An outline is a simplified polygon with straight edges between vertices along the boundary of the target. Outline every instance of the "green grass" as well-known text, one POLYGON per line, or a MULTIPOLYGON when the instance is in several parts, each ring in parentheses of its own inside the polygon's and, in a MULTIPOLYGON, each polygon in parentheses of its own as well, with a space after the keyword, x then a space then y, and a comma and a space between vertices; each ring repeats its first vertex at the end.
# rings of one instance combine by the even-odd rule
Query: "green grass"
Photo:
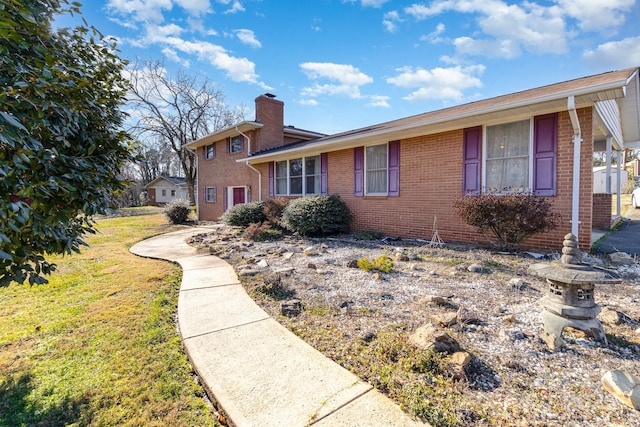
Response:
POLYGON ((86 238, 90 246, 77 255, 51 258, 59 268, 49 279, 49 284, 34 286, 15 284, 0 290, 0 426, 85 426, 194 426, 217 425, 211 409, 203 399, 203 389, 194 383, 191 367, 182 349, 174 318, 181 274, 179 268, 165 262, 139 258, 129 253, 128 248, 145 237, 179 228, 167 225, 162 214, 103 219, 98 222, 99 233, 86 238))

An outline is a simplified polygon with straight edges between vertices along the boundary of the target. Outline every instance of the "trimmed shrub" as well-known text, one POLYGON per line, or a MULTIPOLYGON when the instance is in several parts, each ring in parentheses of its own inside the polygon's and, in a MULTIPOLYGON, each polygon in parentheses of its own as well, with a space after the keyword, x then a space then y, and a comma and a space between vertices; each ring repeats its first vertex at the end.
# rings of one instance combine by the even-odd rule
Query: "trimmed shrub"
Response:
POLYGON ((547 198, 536 196, 530 193, 511 193, 507 194, 484 194, 476 196, 463 196, 454 201, 453 209, 468 225, 476 227, 487 239, 492 244, 501 250, 511 250, 516 248, 530 236, 556 228, 559 220, 559 215, 552 210, 552 206, 547 198))
POLYGON ((164 207, 163 213, 167 218, 170 223, 175 224, 180 224, 188 221, 190 215, 192 211, 191 205, 187 200, 181 199, 175 199, 170 202, 164 207))
POLYGON ((239 204, 234 206, 229 209, 222 215, 221 220, 226 224, 234 226, 247 227, 251 224, 264 222, 266 218, 263 212, 264 202, 257 201, 244 204, 239 204))
POLYGON ((289 202, 289 200, 280 196, 275 198, 266 200, 264 203, 263 212, 265 216, 267 221, 276 226, 280 224, 280 220, 285 209, 289 202))
POLYGON ((323 196, 317 195, 302 197, 291 201, 284 210, 281 220, 281 226, 291 231, 304 236, 318 236, 342 233, 348 231, 350 219, 350 213, 345 203, 338 196, 323 196))

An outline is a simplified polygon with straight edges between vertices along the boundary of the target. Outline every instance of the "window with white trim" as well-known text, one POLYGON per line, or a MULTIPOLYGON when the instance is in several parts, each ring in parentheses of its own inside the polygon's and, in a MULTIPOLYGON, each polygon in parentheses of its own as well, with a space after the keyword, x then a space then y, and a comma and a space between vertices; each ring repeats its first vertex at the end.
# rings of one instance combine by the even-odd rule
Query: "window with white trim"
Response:
POLYGON ((387 143, 374 146, 369 146, 365 148, 365 194, 370 195, 378 195, 387 194, 388 190, 388 145, 387 143))
POLYGON ((486 151, 485 162, 485 188, 489 191, 495 192, 510 191, 529 191, 531 187, 530 180, 530 147, 532 146, 531 119, 497 125, 487 126, 485 130, 486 151))
POLYGON ((217 200, 216 187, 205 187, 205 202, 211 203, 215 203, 217 200))
POLYGON ((206 145, 204 148, 205 155, 205 159, 211 159, 215 158, 216 154, 215 149, 215 144, 209 144, 211 145, 206 145))
POLYGON ((275 162, 275 190, 276 195, 297 195, 320 194, 321 190, 321 163, 320 156, 306 157, 275 162))
POLYGON ((240 135, 236 135, 238 136, 231 137, 230 142, 230 150, 229 148, 230 153, 238 153, 243 151, 244 141, 244 137, 240 135))

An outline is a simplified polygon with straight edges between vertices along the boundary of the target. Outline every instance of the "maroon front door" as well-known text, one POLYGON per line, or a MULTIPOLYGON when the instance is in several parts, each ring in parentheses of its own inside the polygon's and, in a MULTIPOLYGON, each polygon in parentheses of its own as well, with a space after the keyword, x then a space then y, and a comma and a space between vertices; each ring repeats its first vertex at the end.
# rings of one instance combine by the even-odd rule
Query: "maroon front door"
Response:
POLYGON ((238 188, 233 188, 233 205, 241 204, 245 203, 245 190, 242 186, 238 188))

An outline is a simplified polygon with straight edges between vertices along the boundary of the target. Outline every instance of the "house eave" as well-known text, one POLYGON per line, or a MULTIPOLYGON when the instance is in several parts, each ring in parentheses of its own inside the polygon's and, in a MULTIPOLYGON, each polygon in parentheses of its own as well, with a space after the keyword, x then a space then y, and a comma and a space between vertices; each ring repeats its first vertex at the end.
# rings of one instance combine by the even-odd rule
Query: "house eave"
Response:
POLYGON ((246 132, 261 128, 263 127, 263 124, 255 121, 243 121, 241 122, 230 126, 205 136, 199 139, 186 144, 185 147, 193 151, 200 147, 211 144, 217 141, 223 140, 227 138, 239 135, 242 132, 246 132))
MULTIPOLYGON (((316 142, 311 141, 303 146, 289 149, 284 149, 261 155, 250 156, 239 160, 255 164, 289 158, 293 155, 316 155, 322 152, 353 148, 364 145, 373 145, 390 141, 434 134, 469 127, 508 120, 517 120, 521 118, 567 110, 566 101, 569 95, 574 95, 576 109, 591 106, 598 101, 625 97, 625 88, 630 78, 625 78, 586 87, 570 89, 540 96, 522 99, 511 102, 500 102, 485 107, 465 109, 457 114, 455 110, 465 105, 440 111, 454 110, 452 114, 444 114, 432 119, 429 113, 425 113, 425 120, 413 122, 403 125, 385 127, 385 123, 371 126, 380 130, 351 131, 342 136, 338 135, 321 138, 316 142)), ((478 103, 490 103, 503 97, 499 97, 466 105, 471 107, 478 103)))

